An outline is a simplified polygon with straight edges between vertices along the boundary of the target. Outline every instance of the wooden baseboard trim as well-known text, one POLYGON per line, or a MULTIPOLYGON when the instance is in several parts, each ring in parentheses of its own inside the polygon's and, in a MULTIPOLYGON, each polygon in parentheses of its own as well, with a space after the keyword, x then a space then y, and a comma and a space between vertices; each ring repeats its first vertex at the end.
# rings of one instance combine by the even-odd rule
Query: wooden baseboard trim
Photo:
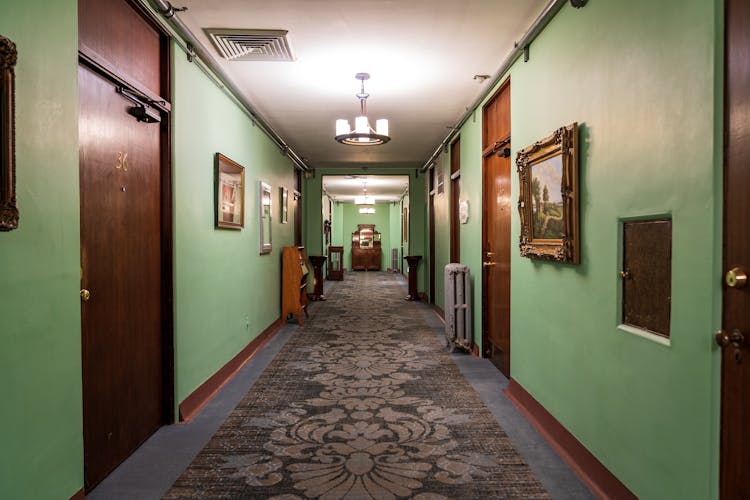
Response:
POLYGON ((231 380, 234 376, 281 328, 281 322, 279 318, 267 328, 213 375, 202 384, 179 404, 179 422, 188 422, 217 394, 219 390, 231 380))
POLYGON ((445 314, 442 308, 435 304, 433 304, 433 307, 435 312, 443 321, 444 323, 445 318, 445 314))
POLYGON ((511 377, 505 394, 584 483, 600 499, 629 499, 638 500, 636 496, 621 482, 574 436, 528 392, 511 377))
POLYGON ((85 500, 85 493, 83 488, 70 497, 70 500, 85 500))

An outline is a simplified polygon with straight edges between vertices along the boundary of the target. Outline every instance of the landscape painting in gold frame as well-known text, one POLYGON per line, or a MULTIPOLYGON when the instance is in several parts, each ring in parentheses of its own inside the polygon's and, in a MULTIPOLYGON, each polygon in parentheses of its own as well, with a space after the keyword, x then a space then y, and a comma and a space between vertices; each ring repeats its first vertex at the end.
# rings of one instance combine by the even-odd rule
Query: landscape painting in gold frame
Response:
POLYGON ((574 123, 557 130, 551 135, 519 151, 516 160, 520 183, 520 191, 518 205, 521 223, 520 254, 525 257, 575 264, 580 262, 578 159, 578 124, 574 123))

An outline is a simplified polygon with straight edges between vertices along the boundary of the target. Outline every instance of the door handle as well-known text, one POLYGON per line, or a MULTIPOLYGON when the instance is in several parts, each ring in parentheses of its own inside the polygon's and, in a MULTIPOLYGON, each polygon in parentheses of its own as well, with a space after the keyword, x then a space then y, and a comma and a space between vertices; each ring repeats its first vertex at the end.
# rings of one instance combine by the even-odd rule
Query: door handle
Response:
POLYGON ((725 277, 725 281, 728 287, 735 288, 742 288, 747 285, 748 277, 746 273, 743 269, 739 267, 735 267, 726 273, 725 277))
POLYGON ((733 348, 735 361, 739 365, 742 361, 742 357, 741 346, 744 345, 744 336, 740 330, 736 329, 729 333, 722 329, 716 332, 714 336, 716 343, 723 348, 727 348, 731 346, 733 348))
POLYGON ((82 302, 86 302, 90 300, 91 295, 90 291, 86 289, 81 289, 79 293, 80 293, 81 300, 82 302))
POLYGON ((486 262, 482 262, 483 267, 486 268, 496 265, 496 263, 494 262, 490 262, 484 261, 486 262))

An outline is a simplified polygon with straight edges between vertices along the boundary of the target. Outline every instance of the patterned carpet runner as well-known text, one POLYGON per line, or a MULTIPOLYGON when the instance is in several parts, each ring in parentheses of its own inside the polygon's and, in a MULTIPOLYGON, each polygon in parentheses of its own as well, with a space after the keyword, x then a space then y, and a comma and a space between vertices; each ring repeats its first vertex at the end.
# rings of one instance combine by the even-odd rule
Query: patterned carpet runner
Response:
POLYGON ((445 499, 550 498, 473 389, 468 385, 415 304, 405 301, 404 281, 393 273, 347 273, 343 282, 336 283, 325 302, 316 303, 310 318, 299 328, 233 412, 164 498, 271 498, 276 500, 327 499, 382 499, 413 498, 421 500, 445 499))

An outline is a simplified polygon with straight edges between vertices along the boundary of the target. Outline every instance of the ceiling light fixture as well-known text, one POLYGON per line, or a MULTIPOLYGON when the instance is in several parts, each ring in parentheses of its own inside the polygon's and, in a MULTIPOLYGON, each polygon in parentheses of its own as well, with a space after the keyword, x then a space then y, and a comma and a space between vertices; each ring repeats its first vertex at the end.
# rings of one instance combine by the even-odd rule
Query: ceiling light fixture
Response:
POLYGON ((374 205, 374 198, 371 196, 367 196, 366 180, 363 184, 363 196, 355 196, 354 201, 355 205, 365 206, 369 206, 374 205))
POLYGON ((372 129, 367 118, 366 107, 366 101, 369 96, 364 89, 364 81, 370 78, 369 73, 356 73, 355 78, 361 81, 361 90, 356 96, 360 101, 361 111, 361 115, 355 118, 355 126, 354 131, 350 129, 348 120, 342 119, 336 120, 336 134, 335 138, 337 142, 344 144, 359 146, 370 146, 384 144, 390 140, 388 123, 388 119, 378 119, 376 122, 376 129, 372 129))

